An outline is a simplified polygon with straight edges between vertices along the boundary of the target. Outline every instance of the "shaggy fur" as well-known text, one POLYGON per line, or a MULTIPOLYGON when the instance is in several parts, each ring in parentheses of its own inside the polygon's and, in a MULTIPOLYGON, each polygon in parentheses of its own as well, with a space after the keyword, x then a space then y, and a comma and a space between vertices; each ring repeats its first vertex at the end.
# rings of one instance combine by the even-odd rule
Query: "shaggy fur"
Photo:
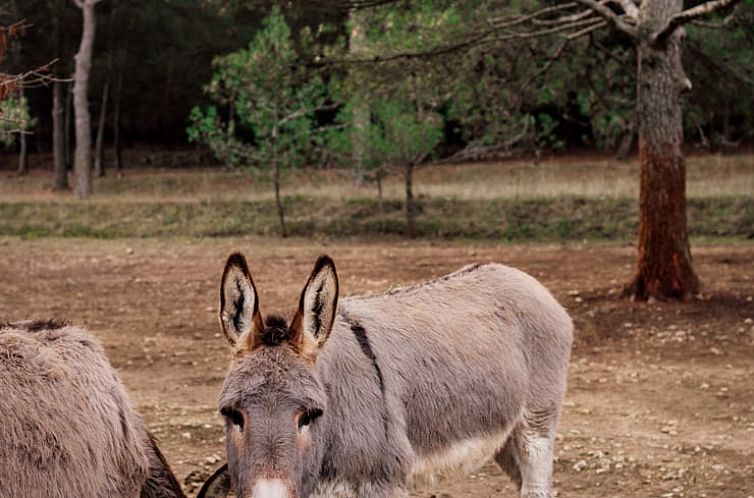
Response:
POLYGON ((120 381, 110 365, 100 344, 84 330, 55 321, 37 321, 3 325, 0 329, 0 497, 27 498, 135 498, 176 498, 184 496, 151 435, 146 430, 141 417, 133 408, 120 381))
MULTIPOLYGON (((231 484, 239 496, 269 498, 256 484, 283 481, 288 491, 276 486, 275 498, 319 497, 336 498, 405 498, 412 483, 471 471, 493 456, 519 486, 521 497, 550 498, 555 432, 563 400, 573 333, 571 318, 542 285, 526 273, 498 264, 474 265, 431 282, 381 295, 350 298, 337 303, 337 275, 330 259, 327 265, 318 264, 304 291, 299 310, 293 320, 291 343, 269 347, 256 338, 243 341, 251 346, 234 357, 220 396, 220 406, 234 417, 227 424, 228 474, 220 472, 214 477, 227 483, 204 496, 222 496, 231 484), (295 323, 326 324, 330 310, 336 310, 331 328, 315 334, 296 333, 295 323), (322 415, 302 429, 295 424, 301 413, 317 410, 322 415)), ((251 328, 231 331, 238 336, 261 333, 251 328)), ((226 274, 250 274, 243 261, 243 269, 226 269, 226 274)), ((257 293, 244 298, 258 303, 257 293)), ((232 317, 231 307, 221 312, 232 317)), ((227 264, 240 262, 238 255, 227 264)))

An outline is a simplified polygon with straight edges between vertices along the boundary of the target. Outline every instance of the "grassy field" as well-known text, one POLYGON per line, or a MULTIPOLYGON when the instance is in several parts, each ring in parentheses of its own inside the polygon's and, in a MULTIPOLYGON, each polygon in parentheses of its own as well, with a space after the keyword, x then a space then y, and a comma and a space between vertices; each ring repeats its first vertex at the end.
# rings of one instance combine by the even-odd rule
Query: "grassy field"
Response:
MULTIPOLYGON (((569 157, 540 162, 518 161, 477 164, 430 166, 420 169, 415 183, 420 212, 418 226, 420 236, 432 238, 463 238, 504 241, 631 240, 636 232, 637 164, 587 157, 569 157)), ((35 236, 133 237, 270 235, 277 233, 277 218, 270 179, 263 175, 250 176, 237 171, 193 168, 188 170, 166 169, 129 169, 121 179, 111 176, 95 182, 96 196, 83 203, 68 193, 51 192, 49 172, 39 170, 21 178, 5 173, 0 181, 0 235, 35 236)), ((394 174, 386 180, 384 213, 380 211, 374 186, 354 186, 347 172, 330 170, 289 171, 284 181, 285 205, 292 235, 336 237, 404 234, 403 186, 400 174, 394 174)), ((745 241, 754 237, 754 155, 725 156, 707 155, 688 159, 689 224, 692 237, 745 241)))

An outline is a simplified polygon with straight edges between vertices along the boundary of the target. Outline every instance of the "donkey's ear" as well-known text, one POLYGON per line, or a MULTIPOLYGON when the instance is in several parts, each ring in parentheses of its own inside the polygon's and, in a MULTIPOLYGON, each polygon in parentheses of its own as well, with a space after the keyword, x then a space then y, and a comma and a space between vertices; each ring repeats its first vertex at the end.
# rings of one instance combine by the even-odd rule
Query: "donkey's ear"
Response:
POLYGON ((254 349, 258 344, 263 327, 261 315, 259 309, 259 299, 247 264, 243 254, 235 253, 228 258, 222 278, 220 293, 220 320, 224 335, 235 352, 254 349))
POLYGON ((227 463, 218 469, 207 479, 198 493, 197 498, 225 498, 229 495, 231 487, 229 473, 227 463))
POLYGON ((329 256, 323 255, 318 258, 313 271, 301 295, 298 309, 290 327, 293 335, 292 342, 304 357, 315 360, 318 352, 329 336, 334 320, 336 312, 339 288, 337 275, 334 262, 329 256))

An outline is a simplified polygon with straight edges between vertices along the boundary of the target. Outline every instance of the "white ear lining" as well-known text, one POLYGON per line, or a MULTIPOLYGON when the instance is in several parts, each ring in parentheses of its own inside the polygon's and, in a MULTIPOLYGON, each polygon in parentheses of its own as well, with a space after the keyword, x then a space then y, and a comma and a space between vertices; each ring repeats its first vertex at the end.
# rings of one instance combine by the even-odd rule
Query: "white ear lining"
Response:
POLYGON ((240 255, 232 255, 227 264, 223 277, 221 289, 221 302, 220 319, 223 331, 231 346, 236 347, 241 337, 253 332, 255 320, 255 314, 258 310, 257 295, 245 262, 240 255))
POLYGON ((329 257, 323 256, 318 260, 314 270, 302 294, 300 305, 301 351, 304 356, 311 358, 316 358, 317 353, 329 337, 336 312, 338 295, 338 282, 334 264, 329 257))
POLYGON ((318 274, 308 286, 304 301, 304 318, 303 322, 304 332, 318 343, 325 339, 328 331, 324 330, 331 325, 334 310, 332 304, 333 299, 337 299, 337 293, 334 297, 332 292, 336 292, 336 284, 332 273, 329 269, 318 274))

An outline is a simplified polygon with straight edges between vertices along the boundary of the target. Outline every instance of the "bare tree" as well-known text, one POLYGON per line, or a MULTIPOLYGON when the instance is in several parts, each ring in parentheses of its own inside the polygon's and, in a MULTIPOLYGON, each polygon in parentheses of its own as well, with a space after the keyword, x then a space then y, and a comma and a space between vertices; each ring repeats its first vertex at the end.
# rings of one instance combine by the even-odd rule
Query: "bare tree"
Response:
POLYGON ((106 29, 108 61, 107 75, 103 86, 95 149, 95 155, 94 174, 98 177, 104 177, 106 174, 106 169, 104 153, 104 135, 108 108, 110 100, 110 93, 113 70, 114 70, 113 40, 112 27, 115 14, 116 1, 111 1, 110 6, 106 29))
POLYGON ((124 70, 124 63, 121 61, 118 66, 116 78, 115 91, 112 116, 113 120, 113 145, 115 164, 117 175, 122 175, 123 164, 122 159, 122 152, 120 126, 121 112, 121 99, 123 86, 124 70))
MULTIPOLYGON (((68 84, 61 81, 63 76, 60 64, 56 64, 55 71, 58 75, 52 83, 52 109, 51 113, 52 121, 53 167, 53 190, 61 191, 69 189, 68 174, 68 162, 66 158, 67 147, 65 140, 69 137, 65 130, 66 122, 64 114, 64 105, 67 101, 63 95, 64 88, 68 89, 68 84)), ((52 27, 57 46, 57 58, 61 57, 64 45, 60 19, 64 4, 55 0, 52 4, 53 14, 52 27)))
POLYGON ((76 140, 76 145, 74 161, 74 169, 76 178, 75 193, 80 198, 88 197, 92 192, 92 172, 91 129, 88 98, 89 80, 96 25, 95 14, 95 5, 101 0, 73 0, 76 6, 82 11, 83 21, 83 30, 79 50, 75 57, 74 85, 73 92, 75 116, 76 140))
POLYGON ((53 190, 68 190, 69 187, 67 170, 65 158, 65 138, 63 112, 63 98, 62 94, 63 84, 60 80, 54 80, 53 85, 52 125, 53 139, 53 155, 54 169, 53 190))
MULTIPOLYGON (((20 176, 27 175, 29 171, 28 158, 27 130, 21 130, 19 134, 19 157, 17 174, 20 176)), ((22 85, 19 90, 19 95, 23 103, 24 97, 24 90, 22 85)))

